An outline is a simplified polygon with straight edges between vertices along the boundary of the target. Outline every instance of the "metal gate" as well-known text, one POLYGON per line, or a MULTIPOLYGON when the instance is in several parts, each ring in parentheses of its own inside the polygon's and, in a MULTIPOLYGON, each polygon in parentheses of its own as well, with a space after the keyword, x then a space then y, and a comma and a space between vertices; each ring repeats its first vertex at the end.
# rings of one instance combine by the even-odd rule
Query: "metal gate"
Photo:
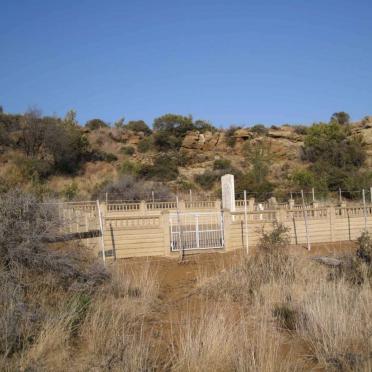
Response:
POLYGON ((172 251, 207 249, 215 249, 224 247, 224 237, 223 216, 223 212, 213 212, 185 213, 180 212, 178 213, 170 213, 170 246, 172 251))

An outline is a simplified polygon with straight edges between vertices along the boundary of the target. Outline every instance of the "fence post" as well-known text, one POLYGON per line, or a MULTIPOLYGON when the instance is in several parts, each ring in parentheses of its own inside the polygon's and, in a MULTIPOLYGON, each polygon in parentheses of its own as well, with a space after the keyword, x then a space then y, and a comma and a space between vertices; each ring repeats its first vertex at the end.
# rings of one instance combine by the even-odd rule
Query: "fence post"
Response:
POLYGON ((307 216, 306 209, 304 197, 304 193, 302 189, 301 191, 302 203, 304 219, 305 224, 305 228, 307 244, 307 248, 310 252, 311 248, 310 242, 308 229, 307 216))
POLYGON ((140 212, 142 213, 146 213, 147 208, 146 203, 146 201, 145 200, 141 200, 140 203, 140 212))
POLYGON ((367 233, 367 215, 366 204, 365 191, 363 188, 362 192, 363 202, 363 206, 364 222, 364 228, 367 233))
POLYGON ((106 262, 105 250, 104 243, 104 234, 103 221, 100 206, 99 200, 96 201, 97 205, 97 209, 98 213, 99 223, 101 234, 101 245, 102 255, 104 266, 106 262))
POLYGON ((315 190, 316 189, 312 188, 312 201, 315 202, 315 190))
POLYGON ((248 201, 248 209, 251 213, 252 212, 254 211, 255 199, 256 198, 250 198, 248 201))
POLYGON ((217 199, 215 202, 215 209, 219 211, 221 211, 221 209, 222 205, 221 200, 217 199))
POLYGON ((372 205, 372 187, 370 187, 370 202, 372 205))
POLYGON ((248 256, 249 250, 249 245, 248 228, 247 211, 247 203, 246 190, 244 190, 244 214, 245 230, 245 234, 246 248, 246 252, 248 256))
POLYGON ((167 211, 161 211, 161 220, 163 228, 164 244, 165 254, 166 256, 170 256, 171 255, 170 246, 171 239, 170 235, 169 216, 169 212, 167 211))
POLYGON ((334 205, 330 205, 327 209, 327 213, 329 213, 330 229, 330 234, 331 242, 333 242, 335 241, 334 232, 335 214, 335 209, 334 205))
POLYGON ((227 251, 229 250, 231 243, 231 228, 232 220, 230 210, 226 209, 222 209, 221 212, 223 216, 223 226, 225 249, 227 251))

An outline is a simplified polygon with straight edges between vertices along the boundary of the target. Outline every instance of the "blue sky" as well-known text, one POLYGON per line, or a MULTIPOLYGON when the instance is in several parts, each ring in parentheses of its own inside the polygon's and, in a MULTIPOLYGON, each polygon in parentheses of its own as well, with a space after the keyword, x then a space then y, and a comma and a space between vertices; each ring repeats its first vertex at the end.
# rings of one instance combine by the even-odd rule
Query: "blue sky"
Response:
POLYGON ((76 109, 80 123, 95 117, 111 122, 123 116, 128 120, 143 119, 151 125, 154 118, 168 112, 192 115, 196 118, 207 119, 219 127, 234 124, 250 125, 254 124, 309 123, 328 119, 334 111, 345 110, 356 120, 372 112, 372 2, 367 0, 331 0, 221 1, 217 0, 95 1, 0 0, 0 103, 7 112, 23 112, 31 106, 37 106, 46 114, 64 115, 71 108, 76 109))

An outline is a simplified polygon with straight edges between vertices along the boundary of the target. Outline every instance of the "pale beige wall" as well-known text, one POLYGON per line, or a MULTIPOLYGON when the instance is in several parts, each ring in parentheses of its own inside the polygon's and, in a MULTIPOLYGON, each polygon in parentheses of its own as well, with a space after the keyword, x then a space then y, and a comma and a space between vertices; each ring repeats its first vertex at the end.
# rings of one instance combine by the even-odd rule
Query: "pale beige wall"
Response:
MULTIPOLYGON (((104 237, 104 244, 107 257, 122 258, 144 256, 174 256, 178 253, 171 254, 170 249, 169 226, 169 210, 147 210, 142 203, 139 207, 130 211, 117 209, 109 211, 103 205, 104 237)), ((310 243, 318 243, 335 241, 356 240, 361 234, 364 228, 363 208, 359 207, 353 208, 343 208, 327 207, 308 209, 306 210, 310 243)), ((270 211, 248 213, 248 231, 249 247, 257 245, 263 230, 268 231, 272 229, 274 221, 282 222, 289 230, 291 243, 306 244, 306 232, 303 211, 297 209, 293 211, 285 209, 270 211)), ((224 211, 224 219, 225 247, 226 251, 245 248, 246 231, 243 211, 234 212, 224 211)), ((70 209, 65 217, 71 223, 66 232, 86 231, 87 229, 96 229, 100 226, 97 222, 97 212, 92 206, 83 214, 81 207, 74 216, 70 209)), ((95 238, 84 241, 88 248, 95 248, 97 252, 101 251, 100 238, 95 238)), ((368 230, 372 233, 372 208, 368 208, 368 230)), ((216 212, 215 208, 208 210, 216 212)))
POLYGON ((161 216, 140 216, 136 217, 106 217, 104 221, 104 244, 107 257, 114 256, 117 258, 123 258, 143 256, 157 256, 164 255, 165 251, 164 246, 164 231, 161 216))

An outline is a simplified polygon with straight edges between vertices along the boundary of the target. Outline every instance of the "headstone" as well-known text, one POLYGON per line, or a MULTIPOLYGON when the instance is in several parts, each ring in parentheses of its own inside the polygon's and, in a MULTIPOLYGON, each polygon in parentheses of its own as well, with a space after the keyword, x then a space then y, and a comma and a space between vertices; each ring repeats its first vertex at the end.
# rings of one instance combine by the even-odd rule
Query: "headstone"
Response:
POLYGON ((229 210, 233 212, 235 211, 235 194, 234 179, 234 175, 228 174, 225 175, 221 177, 222 191, 222 207, 229 210))

